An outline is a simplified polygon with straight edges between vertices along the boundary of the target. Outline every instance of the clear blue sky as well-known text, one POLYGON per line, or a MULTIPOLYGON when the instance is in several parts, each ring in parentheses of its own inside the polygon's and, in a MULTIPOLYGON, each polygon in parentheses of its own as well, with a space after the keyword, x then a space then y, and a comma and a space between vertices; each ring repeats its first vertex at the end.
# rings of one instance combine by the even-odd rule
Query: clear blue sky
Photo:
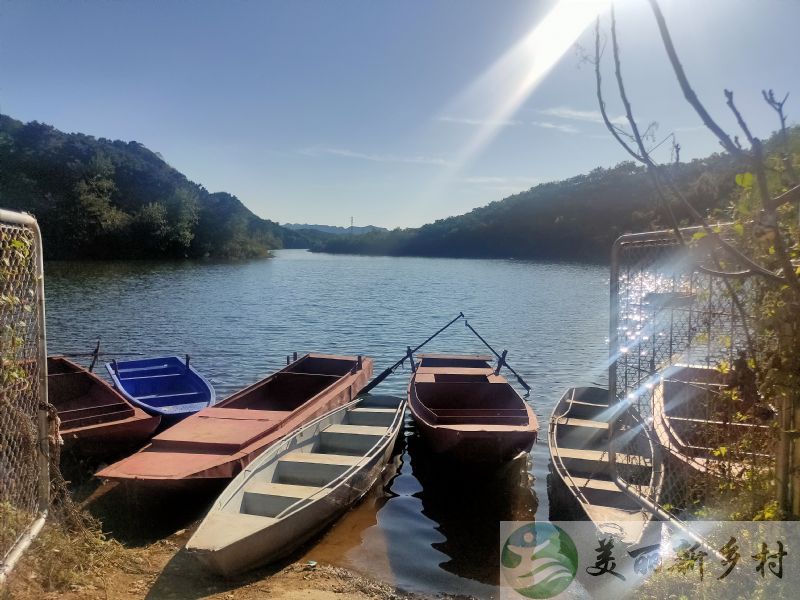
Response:
MULTIPOLYGON (((495 109, 511 98, 524 70, 494 71, 496 78, 483 76, 513 46, 530 33, 553 8, 555 0, 279 1, 168 1, 78 0, 72 1, 0 0, 0 111, 19 119, 44 121, 62 130, 142 142, 207 190, 232 192, 257 214, 274 220, 348 225, 351 214, 358 225, 413 226, 463 212, 543 182, 572 176, 626 158, 597 121, 593 73, 571 46, 534 88, 497 119, 495 109)), ((800 1, 790 0, 663 0, 662 4, 689 75, 714 116, 733 130, 721 90, 731 88, 756 134, 766 135, 777 126, 773 115, 759 97, 763 87, 794 93, 787 104, 791 118, 800 115, 800 71, 796 59, 796 28, 800 20, 800 1)), ((643 121, 659 121, 659 137, 676 130, 686 159, 714 152, 719 148, 685 104, 670 73, 646 0, 622 0, 617 6, 625 72, 632 101, 643 121)), ((593 42, 587 31, 579 41, 587 46, 593 42)), ((549 45, 564 36, 551 30, 549 45)))

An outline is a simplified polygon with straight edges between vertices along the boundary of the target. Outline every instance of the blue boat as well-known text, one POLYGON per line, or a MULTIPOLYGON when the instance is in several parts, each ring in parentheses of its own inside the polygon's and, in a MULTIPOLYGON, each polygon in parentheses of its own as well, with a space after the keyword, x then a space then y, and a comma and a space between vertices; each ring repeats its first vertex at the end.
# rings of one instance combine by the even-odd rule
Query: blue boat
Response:
POLYGON ((159 357, 106 363, 106 367, 115 386, 130 402, 151 414, 162 416, 162 421, 175 422, 215 403, 216 395, 212 385, 190 365, 188 354, 184 360, 177 356, 159 357))

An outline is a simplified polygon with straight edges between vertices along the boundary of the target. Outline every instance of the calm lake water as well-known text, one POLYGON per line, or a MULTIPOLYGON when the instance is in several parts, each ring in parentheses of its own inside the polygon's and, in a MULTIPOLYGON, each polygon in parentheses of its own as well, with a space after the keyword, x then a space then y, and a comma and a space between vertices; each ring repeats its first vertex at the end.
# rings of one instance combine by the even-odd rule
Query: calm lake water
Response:
MULTIPOLYGON (((89 352, 99 337, 107 360, 115 353, 190 354, 196 367, 209 377, 221 398, 284 366, 287 353, 314 351, 373 356, 376 374, 404 356, 406 346, 415 346, 460 312, 497 350, 508 349, 508 361, 534 389, 530 399, 540 423, 540 439, 529 457, 515 461, 493 476, 443 471, 427 456, 408 417, 405 432, 382 484, 306 551, 307 558, 347 567, 412 591, 461 593, 484 597, 497 596, 500 520, 528 520, 548 517, 546 477, 548 468, 546 433, 551 408, 569 385, 607 384, 608 267, 504 260, 473 260, 339 256, 286 250, 275 252, 275 258, 248 262, 152 262, 52 263, 45 265, 49 353, 89 352)), ((486 352, 484 346, 459 322, 426 346, 425 351, 486 352)), ((400 369, 376 390, 404 395, 409 373, 400 369)))

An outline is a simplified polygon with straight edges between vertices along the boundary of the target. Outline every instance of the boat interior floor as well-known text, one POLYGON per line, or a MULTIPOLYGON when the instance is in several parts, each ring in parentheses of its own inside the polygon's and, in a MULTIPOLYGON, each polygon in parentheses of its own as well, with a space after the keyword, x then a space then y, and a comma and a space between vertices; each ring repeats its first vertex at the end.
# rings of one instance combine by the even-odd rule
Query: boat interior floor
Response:
POLYGON ((436 424, 447 425, 464 424, 518 426, 525 426, 529 424, 529 415, 524 402, 509 384, 489 382, 484 375, 483 381, 465 381, 461 378, 457 380, 431 381, 418 377, 415 383, 415 392, 419 400, 433 416, 436 424))
MULTIPOLYGON (((611 477, 609 450, 609 438, 608 405, 595 402, 572 401, 568 413, 556 418, 558 455, 568 475, 567 482, 585 501, 584 507, 592 519, 598 522, 641 520, 642 514, 640 505, 618 487, 611 477)), ((643 453, 628 454, 617 452, 614 457, 617 465, 622 466, 632 481, 648 482, 652 466, 652 460, 643 453)), ((640 485, 635 488, 641 495, 649 495, 652 489, 647 485, 640 485)), ((622 431, 629 429, 629 425, 622 425, 622 431)))
POLYGON ((62 373, 48 377, 49 398, 57 399, 54 403, 61 422, 60 427, 62 431, 97 424, 110 422, 129 418, 135 415, 134 409, 115 395, 104 389, 82 373, 62 373))
POLYGON ((280 457, 273 469, 264 469, 261 478, 258 473, 245 485, 239 506, 232 506, 231 510, 246 515, 273 519, 281 517, 284 512, 293 507, 298 509, 330 492, 333 488, 332 483, 361 461, 389 430, 396 417, 397 408, 402 399, 385 396, 367 397, 353 408, 347 410, 341 423, 331 424, 321 431, 314 442, 280 457))

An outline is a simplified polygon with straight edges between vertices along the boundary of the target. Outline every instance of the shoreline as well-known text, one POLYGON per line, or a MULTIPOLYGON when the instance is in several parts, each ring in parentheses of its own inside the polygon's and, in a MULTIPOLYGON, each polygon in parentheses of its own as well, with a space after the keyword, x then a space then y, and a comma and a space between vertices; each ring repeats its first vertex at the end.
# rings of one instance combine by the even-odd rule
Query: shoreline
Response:
POLYGON ((48 559, 37 556, 48 549, 40 548, 26 555, 9 577, 1 596, 23 600, 52 599, 80 600, 87 599, 169 599, 250 600, 267 597, 276 600, 474 600, 472 596, 442 594, 430 595, 411 593, 345 568, 300 560, 259 568, 230 580, 218 577, 202 569, 199 563, 183 549, 191 533, 191 529, 185 529, 142 548, 121 548, 112 564, 106 563, 79 583, 71 583, 63 589, 48 591, 44 581, 48 559))

